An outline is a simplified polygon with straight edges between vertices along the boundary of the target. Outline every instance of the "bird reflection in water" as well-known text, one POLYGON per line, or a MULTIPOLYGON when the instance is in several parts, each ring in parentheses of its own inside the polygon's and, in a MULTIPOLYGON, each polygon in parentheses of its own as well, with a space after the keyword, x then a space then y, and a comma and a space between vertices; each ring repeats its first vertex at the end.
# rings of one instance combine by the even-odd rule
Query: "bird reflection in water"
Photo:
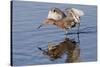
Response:
POLYGON ((60 42, 57 44, 51 43, 53 42, 48 42, 48 48, 45 50, 39 47, 37 48, 42 51, 43 54, 49 56, 50 59, 54 60, 60 58, 61 58, 61 57, 65 52, 66 56, 65 62, 68 63, 79 62, 80 52, 80 50, 79 43, 78 43, 75 41, 71 39, 67 38, 65 38, 64 41, 60 42))

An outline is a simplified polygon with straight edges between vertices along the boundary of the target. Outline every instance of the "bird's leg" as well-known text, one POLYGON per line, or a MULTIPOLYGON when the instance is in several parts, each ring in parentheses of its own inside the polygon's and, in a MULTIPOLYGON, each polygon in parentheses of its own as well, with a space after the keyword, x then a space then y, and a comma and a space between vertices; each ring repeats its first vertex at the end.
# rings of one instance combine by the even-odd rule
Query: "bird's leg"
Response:
POLYGON ((77 43, 80 44, 80 38, 78 33, 77 36, 77 43))
POLYGON ((69 31, 65 31, 66 36, 68 32, 69 31))
POLYGON ((66 28, 65 30, 64 28, 65 34, 63 34, 67 36, 68 32, 68 29, 66 28))
POLYGON ((78 27, 77 34, 81 33, 80 32, 79 27, 80 29, 80 23, 78 23, 78 27))
POLYGON ((80 23, 78 23, 78 29, 77 33, 78 43, 80 43, 79 35, 80 31, 79 29, 80 25, 80 23))

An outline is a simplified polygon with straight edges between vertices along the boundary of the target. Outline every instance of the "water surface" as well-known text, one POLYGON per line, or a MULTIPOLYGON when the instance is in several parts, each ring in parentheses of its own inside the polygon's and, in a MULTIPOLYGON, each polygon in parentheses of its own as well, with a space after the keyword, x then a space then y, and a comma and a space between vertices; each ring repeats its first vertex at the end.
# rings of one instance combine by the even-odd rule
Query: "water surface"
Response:
MULTIPOLYGON (((63 30, 56 27, 57 26, 49 25, 45 26, 38 30, 36 29, 41 23, 43 19, 47 17, 48 11, 50 8, 54 7, 61 8, 59 9, 64 10, 66 8, 72 7, 80 9, 84 11, 85 15, 82 17, 81 18, 80 35, 80 46, 80 59, 85 62, 92 61, 96 61, 97 59, 97 40, 96 34, 97 34, 96 30, 97 18, 97 7, 95 6, 80 5, 66 4, 59 4, 47 3, 31 2, 25 1, 27 2, 21 1, 14 1, 13 4, 13 23, 12 28, 13 28, 12 32, 13 42, 12 40, 13 50, 12 48, 13 52, 12 57, 13 61, 13 65, 16 66, 25 65, 29 65, 46 64, 51 64, 60 63, 64 63, 66 57, 64 55, 63 58, 55 60, 56 61, 52 61, 47 57, 40 53, 42 52, 38 50, 37 47, 40 47, 47 48, 47 45, 49 41, 55 42, 56 43, 64 40, 65 37, 64 32, 63 30)), ((69 32, 68 36, 73 39, 74 38, 78 39, 75 33, 77 32, 77 28, 75 28, 70 31, 69 32)))

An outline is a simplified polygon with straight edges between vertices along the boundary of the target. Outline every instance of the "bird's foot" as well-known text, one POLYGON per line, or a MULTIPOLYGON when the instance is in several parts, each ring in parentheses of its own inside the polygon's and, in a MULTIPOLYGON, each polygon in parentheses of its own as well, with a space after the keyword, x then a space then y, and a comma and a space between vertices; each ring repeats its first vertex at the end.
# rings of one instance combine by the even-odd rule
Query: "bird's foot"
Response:
POLYGON ((64 35, 68 36, 67 35, 66 32, 64 35))
POLYGON ((77 34, 80 34, 78 31, 77 34))
POLYGON ((64 34, 66 38, 68 38, 68 34, 64 33, 66 34, 64 34))
POLYGON ((68 33, 66 30, 64 35, 66 35, 67 37, 68 33))
POLYGON ((80 32, 75 33, 78 34, 80 34, 80 32))

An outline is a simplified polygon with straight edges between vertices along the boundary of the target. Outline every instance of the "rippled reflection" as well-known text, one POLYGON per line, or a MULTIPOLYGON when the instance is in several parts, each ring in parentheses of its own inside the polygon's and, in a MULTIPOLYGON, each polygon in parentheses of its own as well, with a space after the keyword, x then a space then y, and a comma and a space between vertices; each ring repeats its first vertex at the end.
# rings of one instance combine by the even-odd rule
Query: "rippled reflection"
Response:
POLYGON ((78 42, 67 37, 65 37, 65 38, 62 42, 58 42, 58 44, 56 44, 52 42, 48 42, 48 48, 45 50, 39 47, 37 48, 42 51, 43 54, 49 56, 50 59, 53 60, 60 58, 62 58, 60 57, 64 54, 66 54, 66 57, 65 62, 70 63, 75 62, 79 62, 80 61, 79 56, 80 58, 80 47, 79 46, 80 42, 79 38, 79 34, 77 34, 78 42))

